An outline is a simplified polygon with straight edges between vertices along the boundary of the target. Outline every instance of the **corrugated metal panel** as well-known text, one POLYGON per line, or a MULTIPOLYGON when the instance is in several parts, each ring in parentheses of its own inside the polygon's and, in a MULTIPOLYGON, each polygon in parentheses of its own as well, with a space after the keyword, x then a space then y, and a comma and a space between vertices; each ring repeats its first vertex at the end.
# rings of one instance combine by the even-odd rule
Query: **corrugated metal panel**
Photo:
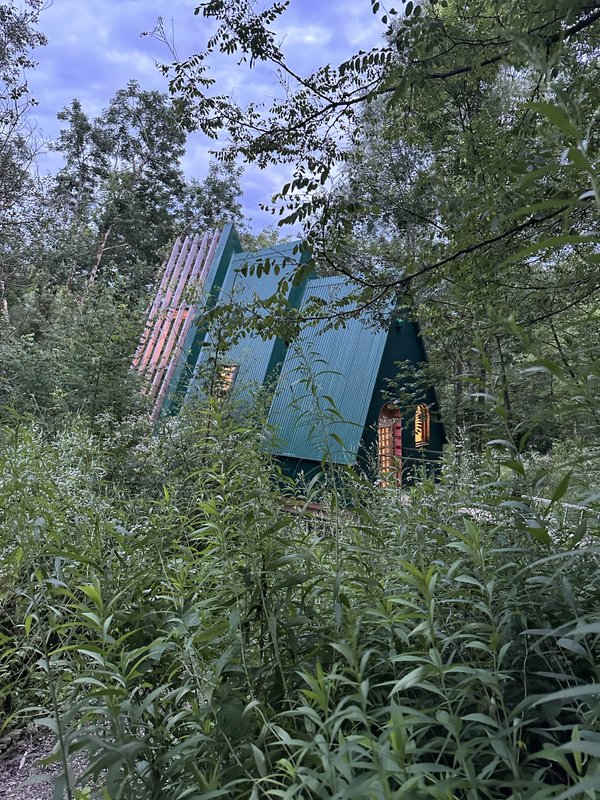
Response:
MULTIPOLYGON (((278 455, 319 462, 324 456, 335 463, 353 464, 357 455, 388 332, 370 327, 362 319, 350 319, 344 328, 325 330, 325 322, 305 329, 290 348, 284 362, 268 418, 278 433, 279 441, 271 450, 278 455)), ((303 305, 313 296, 329 303, 332 299, 347 296, 352 288, 338 278, 309 280, 303 305)))
MULTIPOLYGON (((291 242, 253 252, 244 252, 233 255, 219 297, 219 304, 233 303, 243 308, 256 300, 264 300, 274 294, 281 279, 286 275, 291 277, 302 258, 302 253, 299 249, 299 242, 291 242), (259 266, 268 260, 271 266, 268 272, 258 271, 259 266), (279 268, 277 274, 273 268, 276 264, 279 268), (240 271, 245 267, 245 275, 240 271)), ((236 392, 252 386, 262 386, 265 381, 275 342, 274 338, 266 340, 255 334, 248 334, 230 348, 224 358, 225 363, 238 364, 240 368, 236 379, 236 392)), ((196 375, 209 356, 214 339, 208 334, 204 340, 206 345, 200 353, 196 365, 196 375)), ((191 380, 189 392, 193 396, 198 390, 197 381, 191 380)))

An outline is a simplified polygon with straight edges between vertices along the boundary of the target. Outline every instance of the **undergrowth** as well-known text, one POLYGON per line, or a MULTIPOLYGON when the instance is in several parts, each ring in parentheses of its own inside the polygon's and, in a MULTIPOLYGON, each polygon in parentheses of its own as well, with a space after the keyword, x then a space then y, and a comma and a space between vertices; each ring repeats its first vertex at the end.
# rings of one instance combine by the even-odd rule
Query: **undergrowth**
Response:
POLYGON ((55 758, 64 764, 54 796, 176 800, 187 798, 595 798, 600 786, 600 622, 600 577, 593 525, 556 534, 546 509, 537 510, 550 538, 531 536, 535 508, 523 513, 524 495, 516 503, 514 482, 494 453, 467 459, 450 452, 438 481, 425 478, 406 493, 373 489, 362 477, 346 475, 342 509, 338 476, 327 473, 305 486, 287 479, 261 448, 264 434, 259 420, 243 419, 217 404, 155 437, 123 430, 124 446, 111 448, 77 424, 50 439, 32 425, 16 420, 3 427, 0 472, 0 665, 3 729, 10 729, 32 718, 56 734, 55 758), (88 765, 84 778, 71 774, 70 755, 84 749, 88 765), (300 511, 317 491, 326 511, 319 519, 300 511), (126 457, 130 481, 114 481, 126 457))

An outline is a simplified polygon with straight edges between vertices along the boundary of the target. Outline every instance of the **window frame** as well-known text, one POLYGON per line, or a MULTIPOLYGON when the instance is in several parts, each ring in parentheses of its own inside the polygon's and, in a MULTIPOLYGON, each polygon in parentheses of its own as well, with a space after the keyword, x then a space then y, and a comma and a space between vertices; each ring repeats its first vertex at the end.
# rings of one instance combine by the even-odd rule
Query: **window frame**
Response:
POLYGON ((400 487, 402 483, 402 416, 400 411, 393 403, 386 403, 381 409, 378 417, 377 430, 377 452, 378 484, 383 488, 400 487))
POLYGON ((428 405, 424 403, 420 403, 416 406, 415 413, 414 434, 415 444, 415 448, 421 449, 429 446, 431 435, 431 413, 428 405))

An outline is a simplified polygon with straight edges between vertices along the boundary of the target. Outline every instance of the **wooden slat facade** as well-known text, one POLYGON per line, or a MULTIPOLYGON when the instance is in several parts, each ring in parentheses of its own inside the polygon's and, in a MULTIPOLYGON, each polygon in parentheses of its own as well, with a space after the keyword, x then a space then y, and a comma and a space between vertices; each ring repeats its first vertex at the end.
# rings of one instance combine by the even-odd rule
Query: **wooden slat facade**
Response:
POLYGON ((186 338, 195 319, 198 306, 202 299, 202 292, 220 237, 220 231, 216 229, 202 236, 198 235, 179 237, 163 267, 163 273, 156 295, 148 313, 146 324, 133 360, 133 366, 144 378, 145 392, 152 400, 152 421, 157 419, 165 401, 174 371, 181 356, 186 338))

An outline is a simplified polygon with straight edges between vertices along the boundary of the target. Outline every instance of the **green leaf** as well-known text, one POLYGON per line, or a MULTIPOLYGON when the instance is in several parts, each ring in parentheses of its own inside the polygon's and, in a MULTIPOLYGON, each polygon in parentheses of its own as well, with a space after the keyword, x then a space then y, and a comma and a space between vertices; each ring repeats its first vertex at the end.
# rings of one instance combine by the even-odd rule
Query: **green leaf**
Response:
POLYGON ((101 596, 95 586, 89 585, 81 585, 79 588, 94 604, 97 608, 102 608, 103 604, 101 596))
POLYGON ((572 476, 572 472, 568 472, 562 479, 556 488, 552 496, 551 500, 551 504, 558 502, 566 493, 568 489, 572 476))
POLYGON ((564 371, 558 364, 550 359, 544 358, 538 358, 531 362, 521 370, 523 374, 532 374, 541 372, 553 374, 555 376, 562 379, 564 376, 564 371))
POLYGON ((251 745, 254 758, 257 767, 261 777, 265 778, 268 773, 265 757, 262 751, 252 743, 251 745))
POLYGON ((502 460, 501 464, 522 476, 525 476, 525 470, 523 464, 519 460, 515 459, 502 460))
POLYGON ((555 127, 569 137, 578 141, 582 140, 582 136, 578 129, 571 121, 562 110, 555 105, 547 102, 532 102, 525 105, 534 111, 542 115, 555 127))
POLYGON ((531 536, 545 545, 550 545, 552 541, 546 528, 542 527, 538 520, 534 519, 530 519, 525 521, 525 529, 531 536))
POLYGON ((575 784, 559 794, 554 796, 554 800, 567 800, 572 797, 577 798, 595 798, 600 788, 600 776, 596 773, 575 784))
POLYGON ((575 203, 575 197, 558 197, 520 207, 515 211, 502 217, 502 221, 508 221, 520 218, 524 216, 531 216, 540 212, 551 210, 565 206, 572 208, 575 203))
POLYGON ((570 148, 568 152, 569 160, 577 167, 584 170, 594 176, 594 169, 586 154, 585 154, 581 148, 570 148))
POLYGON ((579 699, 585 697, 596 696, 600 696, 600 683, 595 683, 572 687, 544 695, 536 699, 530 706, 531 708, 558 700, 562 700, 579 699))
POLYGON ((600 235, 596 233, 583 235, 567 234, 547 238, 521 249, 504 260, 502 266, 522 260, 543 250, 555 250, 569 245, 584 244, 596 244, 600 243, 600 235))

